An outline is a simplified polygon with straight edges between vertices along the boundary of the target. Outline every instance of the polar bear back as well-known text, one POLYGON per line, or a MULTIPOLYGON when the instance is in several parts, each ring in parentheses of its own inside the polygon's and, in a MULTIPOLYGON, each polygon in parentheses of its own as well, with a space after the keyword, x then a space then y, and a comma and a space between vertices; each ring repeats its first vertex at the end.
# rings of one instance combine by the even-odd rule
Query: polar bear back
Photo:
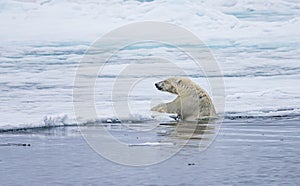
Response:
POLYGON ((186 117, 184 118, 187 120, 202 119, 206 117, 216 117, 216 112, 213 103, 211 99, 204 89, 203 89, 195 83, 190 80, 191 79, 186 78, 182 78, 174 77, 177 82, 176 88, 179 96, 181 100, 181 105, 182 115, 186 117))

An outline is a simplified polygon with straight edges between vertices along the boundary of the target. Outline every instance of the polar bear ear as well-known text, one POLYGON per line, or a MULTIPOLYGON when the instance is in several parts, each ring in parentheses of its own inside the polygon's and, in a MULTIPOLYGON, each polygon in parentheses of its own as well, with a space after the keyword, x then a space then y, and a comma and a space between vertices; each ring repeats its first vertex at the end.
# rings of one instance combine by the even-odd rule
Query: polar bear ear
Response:
POLYGON ((179 79, 175 81, 177 85, 178 84, 182 82, 181 81, 183 80, 179 79))

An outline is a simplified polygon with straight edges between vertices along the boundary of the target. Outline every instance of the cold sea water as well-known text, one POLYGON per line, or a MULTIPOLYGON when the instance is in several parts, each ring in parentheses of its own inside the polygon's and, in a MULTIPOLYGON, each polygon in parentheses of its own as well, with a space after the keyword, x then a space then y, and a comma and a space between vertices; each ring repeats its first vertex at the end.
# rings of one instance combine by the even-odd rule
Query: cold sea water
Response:
MULTIPOLYGON (((149 166, 134 167, 117 164, 104 158, 93 151, 80 134, 77 127, 64 127, 48 129, 37 129, 1 134, 1 143, 15 143, 10 146, 0 146, 1 156, 0 162, 1 166, 1 184, 6 185, 81 185, 85 184, 94 185, 256 185, 299 185, 299 130, 299 120, 274 118, 264 119, 249 119, 227 120, 223 123, 221 131, 212 145, 204 151, 200 151, 197 145, 190 145, 183 148, 179 153, 160 163, 149 166), (16 146, 20 143, 31 146, 16 146)), ((114 135, 121 138, 132 137, 132 143, 141 143, 147 138, 154 142, 161 137, 155 133, 141 133, 127 130, 116 125, 109 128, 114 135)), ((198 144, 202 139, 192 139, 194 144, 198 144)))
MULTIPOLYGON (((299 90, 300 71, 299 56, 300 52, 299 15, 300 4, 294 0, 271 1, 197 1, 178 2, 166 1, 96 1, 90 0, 84 3, 77 1, 4 1, 0 3, 1 36, 0 51, 0 114, 0 177, 1 185, 198 185, 300 185, 300 156, 300 103, 299 90), (200 124, 187 143, 170 157, 147 166, 133 166, 123 165, 99 155, 97 150, 89 145, 82 134, 82 128, 95 129, 102 128, 132 149, 158 148, 164 152, 185 141, 191 126, 186 123, 177 123, 171 117, 150 112, 151 105, 175 99, 174 95, 157 91, 153 83, 168 77, 164 74, 152 75, 137 72, 135 84, 126 97, 133 119, 119 119, 113 107, 112 93, 114 89, 114 84, 120 73, 131 63, 146 65, 152 57, 166 59, 175 63, 186 71, 186 75, 206 90, 211 95, 209 80, 204 71, 193 66, 191 59, 174 48, 156 43, 141 43, 126 47, 114 54, 106 64, 102 72, 95 77, 87 74, 81 78, 87 81, 95 80, 95 108, 98 116, 89 118, 76 118, 73 96, 74 84, 77 68, 93 41, 113 29, 128 23, 146 20, 168 22, 184 27, 201 39, 208 47, 219 65, 225 87, 225 109, 219 115, 225 119, 218 126, 200 124)), ((105 142, 105 137, 98 143, 105 142)), ((126 156, 120 152, 119 157, 126 156)))

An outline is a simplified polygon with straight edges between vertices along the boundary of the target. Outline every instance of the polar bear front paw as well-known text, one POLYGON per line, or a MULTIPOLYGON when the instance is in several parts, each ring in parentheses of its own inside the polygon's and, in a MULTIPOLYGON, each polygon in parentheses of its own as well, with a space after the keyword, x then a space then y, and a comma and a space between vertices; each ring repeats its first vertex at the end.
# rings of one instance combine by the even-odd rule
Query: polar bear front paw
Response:
POLYGON ((152 108, 151 107, 151 111, 155 111, 163 113, 166 112, 166 106, 164 104, 160 104, 156 106, 152 108))

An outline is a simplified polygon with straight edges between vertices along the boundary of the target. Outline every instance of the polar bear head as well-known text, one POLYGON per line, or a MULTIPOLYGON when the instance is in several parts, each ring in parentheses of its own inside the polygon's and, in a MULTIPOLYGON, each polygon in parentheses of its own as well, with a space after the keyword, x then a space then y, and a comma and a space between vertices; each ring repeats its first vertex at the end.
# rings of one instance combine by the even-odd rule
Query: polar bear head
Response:
POLYGON ((182 81, 182 78, 178 78, 174 77, 175 78, 170 78, 163 81, 162 81, 155 83, 155 86, 158 90, 168 92, 175 94, 178 94, 178 92, 177 88, 182 81))
POLYGON ((174 77, 166 79, 166 80, 155 83, 156 88, 159 90, 172 93, 177 95, 181 94, 187 90, 194 89, 197 85, 194 84, 190 79, 182 77, 174 77))

